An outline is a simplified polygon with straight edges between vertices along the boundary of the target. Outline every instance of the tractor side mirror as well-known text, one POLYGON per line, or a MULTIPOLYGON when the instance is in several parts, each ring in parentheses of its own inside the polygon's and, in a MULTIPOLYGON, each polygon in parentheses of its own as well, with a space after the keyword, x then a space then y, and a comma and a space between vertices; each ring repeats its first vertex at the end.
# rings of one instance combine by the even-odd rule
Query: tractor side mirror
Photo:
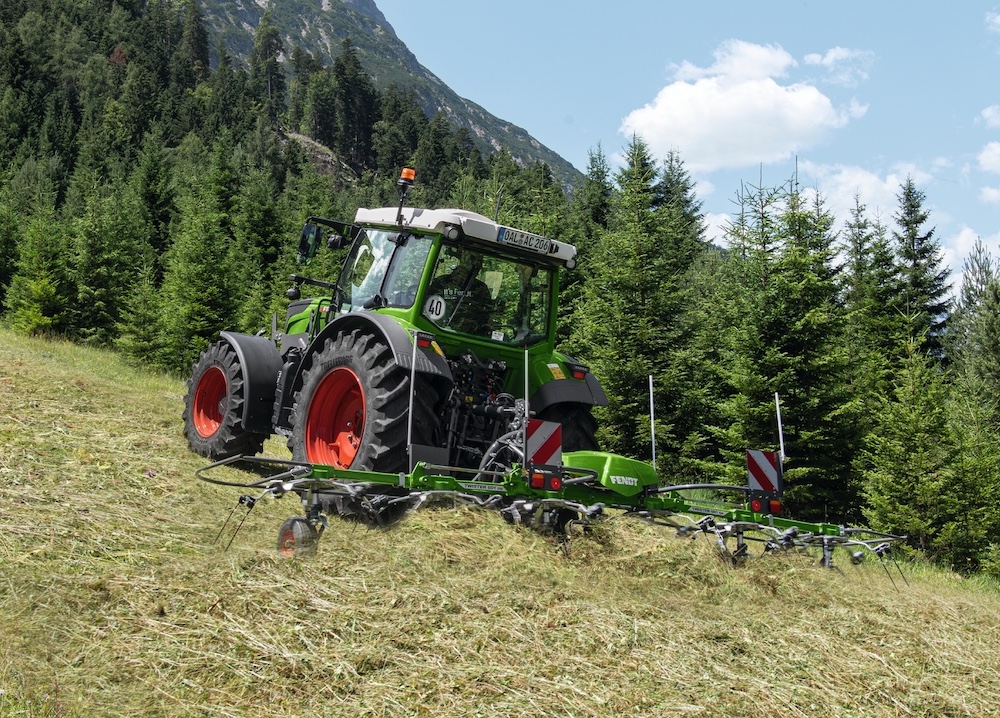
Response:
POLYGON ((304 264, 314 256, 323 238, 323 229, 316 224, 306 223, 303 227, 298 248, 297 261, 298 264, 304 264))

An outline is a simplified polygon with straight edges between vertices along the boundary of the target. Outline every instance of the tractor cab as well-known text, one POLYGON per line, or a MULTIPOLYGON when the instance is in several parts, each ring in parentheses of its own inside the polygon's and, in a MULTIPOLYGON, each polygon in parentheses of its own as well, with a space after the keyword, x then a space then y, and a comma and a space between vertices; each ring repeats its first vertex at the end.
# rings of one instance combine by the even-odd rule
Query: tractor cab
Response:
MULTIPOLYGON (((292 275, 297 283, 319 284, 334 290, 323 306, 292 305, 285 332, 291 334, 309 327, 314 335, 323 325, 310 322, 316 312, 327 314, 327 320, 355 312, 374 311, 394 317, 415 329, 436 334, 442 343, 456 346, 471 342, 524 348, 545 342, 553 349, 559 270, 575 266, 576 249, 571 245, 497 224, 482 215, 457 209, 416 209, 402 208, 358 209, 353 225, 311 216, 301 234, 299 260, 306 263, 321 245, 325 226, 334 229, 326 243, 339 248, 350 238, 351 246, 335 285, 292 275)), ((300 298, 297 286, 288 293, 293 300, 300 298)), ((496 347, 485 352, 503 351, 496 347)))

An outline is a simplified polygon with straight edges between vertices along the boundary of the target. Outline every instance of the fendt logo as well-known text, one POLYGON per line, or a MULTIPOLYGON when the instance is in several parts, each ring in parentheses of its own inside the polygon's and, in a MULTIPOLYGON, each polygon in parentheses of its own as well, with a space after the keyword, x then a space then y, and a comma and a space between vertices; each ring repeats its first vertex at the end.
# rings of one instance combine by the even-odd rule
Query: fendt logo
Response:
POLYGON ((622 476, 618 475, 614 475, 610 477, 612 483, 627 486, 638 486, 638 479, 634 477, 622 476))

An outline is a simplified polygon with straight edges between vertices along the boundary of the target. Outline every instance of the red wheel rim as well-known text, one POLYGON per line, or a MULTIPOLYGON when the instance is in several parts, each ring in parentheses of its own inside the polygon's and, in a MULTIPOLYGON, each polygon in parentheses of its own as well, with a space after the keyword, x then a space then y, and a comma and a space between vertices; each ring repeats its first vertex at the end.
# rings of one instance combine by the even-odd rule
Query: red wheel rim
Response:
POLYGON ((205 438, 209 438, 217 432, 222 423, 226 406, 228 393, 228 382, 225 373, 218 367, 213 366, 207 369, 202 375, 195 390, 192 409, 192 417, 195 428, 199 435, 205 438))
POLYGON ((363 434, 365 422, 365 407, 363 391, 359 378, 353 371, 345 367, 336 367, 324 376, 317 387, 310 403, 305 428, 305 446, 307 461, 348 469, 356 456, 363 434))
POLYGON ((296 543, 294 528, 290 526, 282 531, 279 538, 279 552, 280 556, 287 558, 294 556, 296 548, 296 543))

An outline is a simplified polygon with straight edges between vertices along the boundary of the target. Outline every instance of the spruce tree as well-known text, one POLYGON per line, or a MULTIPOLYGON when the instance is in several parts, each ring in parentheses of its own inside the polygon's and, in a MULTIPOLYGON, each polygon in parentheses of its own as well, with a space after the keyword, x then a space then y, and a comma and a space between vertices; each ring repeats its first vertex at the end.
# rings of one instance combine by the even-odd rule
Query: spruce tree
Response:
POLYGON ((646 142, 635 136, 625 151, 626 163, 616 175, 617 191, 611 203, 611 229, 601 237, 594 249, 578 315, 579 330, 573 342, 605 387, 611 406, 599 413, 601 445, 623 454, 648 459, 652 453, 649 407, 649 376, 653 377, 655 402, 657 455, 662 458, 658 466, 665 475, 676 475, 681 469, 677 462, 678 422, 684 421, 682 393, 685 365, 675 359, 686 343, 680 319, 685 301, 683 291, 687 267, 677 260, 685 254, 678 249, 691 241, 679 216, 655 207, 656 189, 659 178, 646 142))
POLYGON ((901 370, 894 378, 891 395, 883 397, 878 407, 879 421, 875 431, 868 435, 866 445, 868 469, 864 472, 866 506, 863 512, 874 529, 907 536, 911 546, 929 552, 937 545, 942 528, 954 515, 950 489, 954 482, 955 451, 948 425, 946 388, 934 360, 924 353, 921 338, 915 338, 908 343, 901 370))
POLYGON ((238 294, 232 280, 234 268, 230 264, 229 241, 225 218, 212 192, 196 186, 191 193, 178 199, 180 213, 177 230, 166 260, 166 269, 161 295, 159 325, 162 329, 163 347, 162 363, 165 369, 186 373, 205 346, 216 339, 218 332, 234 326, 237 309, 233 300, 238 294))
POLYGON ((917 188, 913 179, 908 177, 897 196, 898 208, 894 217, 897 227, 893 234, 896 246, 897 270, 901 279, 897 307, 908 322, 908 338, 922 337, 921 349, 940 361, 944 360, 943 343, 948 321, 950 284, 948 267, 942 265, 941 248, 934 235, 934 229, 926 227, 930 212, 924 207, 925 193, 917 188))
POLYGON ((989 404, 994 404, 1000 395, 1000 269, 980 239, 976 241, 973 251, 964 261, 962 286, 950 324, 948 348, 957 375, 965 378, 969 385, 981 388, 975 393, 989 404))
POLYGON ((381 93, 379 108, 379 117, 373 128, 373 149, 376 161, 376 169, 382 173, 393 175, 409 163, 428 120, 420 106, 415 91, 411 88, 401 88, 396 85, 391 85, 381 93))
POLYGON ((75 285, 74 319, 75 333, 83 341, 100 345, 109 345, 117 335, 118 326, 124 316, 126 299, 141 268, 152 263, 152 251, 146 225, 135 221, 142 211, 138 199, 122 185, 119 191, 105 192, 98 186, 88 197, 88 208, 85 214, 75 219, 72 230, 72 274, 75 285))
POLYGON ((740 208, 727 230, 728 248, 717 258, 700 265, 692 320, 696 355, 693 366, 704 383, 706 417, 703 427, 687 440, 703 458, 697 464, 701 470, 722 483, 742 484, 745 480, 745 450, 779 448, 773 394, 786 388, 775 383, 788 362, 781 350, 788 317, 784 314, 775 272, 778 259, 780 215, 788 189, 744 186, 736 197, 740 208))
POLYGON ((8 321, 13 328, 27 334, 60 334, 70 326, 69 311, 73 289, 66 270, 66 249, 61 232, 53 231, 56 225, 52 214, 39 212, 27 220, 23 236, 19 244, 17 265, 5 298, 8 321))
POLYGON ((378 96, 371 78, 364 71, 351 40, 347 37, 342 44, 342 52, 335 58, 332 69, 335 91, 336 124, 333 149, 358 170, 373 165, 372 146, 372 128, 378 118, 378 96))
POLYGON ((251 92, 272 124, 277 124, 278 118, 285 108, 285 75, 279 59, 284 50, 279 29, 272 19, 271 10, 269 7, 262 15, 255 33, 252 52, 250 58, 250 88, 251 92))
POLYGON ((839 300, 832 214, 825 210, 821 195, 815 194, 810 207, 806 205, 801 192, 794 188, 781 215, 782 250, 775 264, 776 298, 779 303, 781 329, 774 337, 782 361, 774 375, 774 390, 780 395, 787 458, 786 471, 789 509, 804 517, 830 519, 846 522, 859 518, 860 505, 859 484, 850 467, 860 450, 862 437, 857 423, 862 404, 850 389, 850 367, 853 359, 844 342, 844 312, 839 300))
POLYGON ((157 284, 157 270, 154 265, 148 264, 137 269, 136 279, 125 298, 125 311, 118 325, 114 345, 130 362, 139 365, 167 367, 174 365, 164 358, 164 338, 160 321, 161 313, 159 288, 157 284))

